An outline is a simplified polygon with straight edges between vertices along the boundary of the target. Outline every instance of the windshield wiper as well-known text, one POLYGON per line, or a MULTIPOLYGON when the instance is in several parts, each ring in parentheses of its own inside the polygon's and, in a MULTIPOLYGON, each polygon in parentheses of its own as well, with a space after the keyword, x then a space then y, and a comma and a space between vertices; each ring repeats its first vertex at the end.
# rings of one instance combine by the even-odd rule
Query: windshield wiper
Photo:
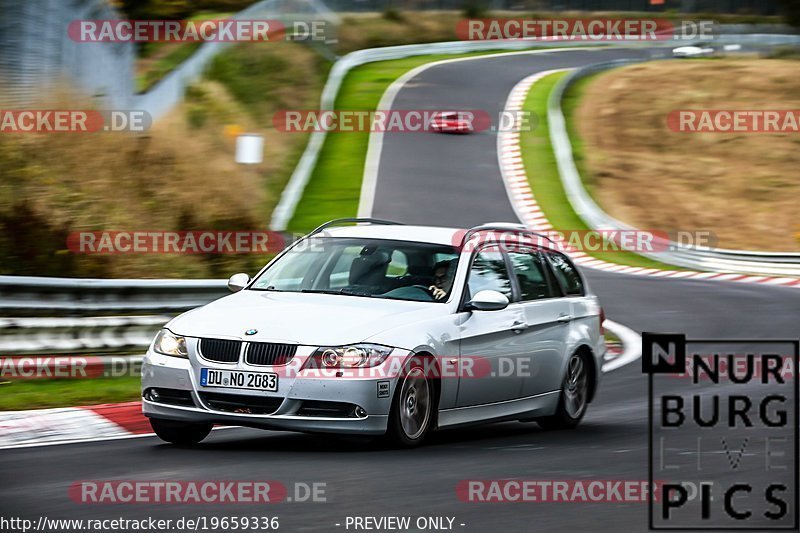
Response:
POLYGON ((331 294, 338 295, 370 296, 369 294, 361 293, 342 288, 337 290, 313 289, 300 289, 302 290, 299 292, 306 293, 331 294))
POLYGON ((272 285, 265 287, 253 287, 252 290, 262 291, 281 292, 286 292, 283 290, 277 289, 272 285))
POLYGON ((362 297, 383 299, 401 301, 425 301, 423 300, 408 300, 410 299, 391 296, 387 296, 383 294, 375 294, 355 291, 344 288, 336 290, 314 289, 302 289, 298 292, 307 293, 327 294, 340 295, 346 295, 362 297))

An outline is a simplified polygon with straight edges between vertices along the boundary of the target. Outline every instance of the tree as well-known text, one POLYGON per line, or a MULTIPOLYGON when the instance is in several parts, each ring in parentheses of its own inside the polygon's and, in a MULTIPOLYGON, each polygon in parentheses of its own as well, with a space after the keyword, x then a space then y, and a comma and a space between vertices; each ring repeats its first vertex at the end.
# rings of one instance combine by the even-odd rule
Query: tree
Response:
POLYGON ((782 12, 786 23, 794 27, 800 27, 800 0, 781 0, 782 8, 782 12))
POLYGON ((185 18, 198 9, 196 5, 189 0, 117 0, 115 3, 125 14, 130 19, 136 20, 145 19, 155 20, 164 19, 172 20, 185 18))

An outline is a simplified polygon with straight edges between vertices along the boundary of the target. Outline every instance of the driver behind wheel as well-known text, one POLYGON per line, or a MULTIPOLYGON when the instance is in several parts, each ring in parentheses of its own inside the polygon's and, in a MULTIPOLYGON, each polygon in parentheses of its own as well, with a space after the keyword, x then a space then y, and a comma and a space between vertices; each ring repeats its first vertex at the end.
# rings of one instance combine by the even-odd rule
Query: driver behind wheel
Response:
POLYGON ((452 288, 454 271, 452 267, 456 260, 445 260, 435 264, 434 271, 433 283, 429 288, 435 300, 439 300, 445 298, 452 288))

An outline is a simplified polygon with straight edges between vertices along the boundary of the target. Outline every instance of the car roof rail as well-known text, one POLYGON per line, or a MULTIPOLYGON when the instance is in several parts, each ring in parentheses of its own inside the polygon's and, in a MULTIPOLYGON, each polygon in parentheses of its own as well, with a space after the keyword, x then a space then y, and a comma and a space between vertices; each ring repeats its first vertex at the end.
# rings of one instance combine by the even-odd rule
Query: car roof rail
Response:
POLYGON ((493 222, 472 227, 465 232, 460 243, 462 247, 472 236, 478 233, 489 231, 505 232, 512 233, 532 235, 545 239, 555 245, 557 244, 553 239, 546 234, 531 230, 523 224, 515 223, 493 222))
POLYGON ((341 218, 329 221, 319 226, 306 236, 309 237, 331 227, 347 224, 365 224, 388 225, 404 225, 398 222, 371 218, 341 218))

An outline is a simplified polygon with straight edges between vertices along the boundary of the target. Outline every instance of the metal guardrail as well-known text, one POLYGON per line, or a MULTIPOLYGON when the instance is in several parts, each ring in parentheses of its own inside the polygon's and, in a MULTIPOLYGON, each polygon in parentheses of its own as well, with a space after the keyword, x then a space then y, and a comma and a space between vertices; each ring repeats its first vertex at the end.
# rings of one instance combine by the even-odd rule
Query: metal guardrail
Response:
MULTIPOLYGON (((592 65, 572 71, 559 82, 551 94, 548 103, 548 120, 551 140, 561 181, 571 206, 588 227, 597 230, 636 230, 633 226, 620 221, 609 215, 599 207, 585 188, 575 163, 561 105, 566 90, 578 80, 595 73, 645 60, 617 60, 592 65)), ((754 274, 773 276, 800 276, 800 253, 780 253, 694 247, 668 241, 666 251, 646 252, 635 249, 629 250, 641 255, 665 263, 696 270, 754 274)), ((739 44, 757 49, 783 45, 800 45, 800 35, 726 35, 715 41, 721 44, 739 44)))
POLYGON ((195 280, 79 279, 34 277, 0 276, 0 344, 0 355, 118 352, 144 349, 152 340, 160 327, 181 312, 204 305, 229 293, 226 280, 195 280))
POLYGON ((170 312, 175 314, 207 303, 228 293, 225 280, 151 280, 119 279, 115 280, 56 278, 15 276, 0 276, 0 316, 40 316, 57 314, 61 316, 81 316, 119 314, 146 314, 170 312))
POLYGON ((137 351, 147 347, 161 327, 173 317, 165 315, 153 316, 129 316, 50 318, 29 317, 21 318, 0 318, 0 355, 17 354, 42 354, 116 352, 137 351))

